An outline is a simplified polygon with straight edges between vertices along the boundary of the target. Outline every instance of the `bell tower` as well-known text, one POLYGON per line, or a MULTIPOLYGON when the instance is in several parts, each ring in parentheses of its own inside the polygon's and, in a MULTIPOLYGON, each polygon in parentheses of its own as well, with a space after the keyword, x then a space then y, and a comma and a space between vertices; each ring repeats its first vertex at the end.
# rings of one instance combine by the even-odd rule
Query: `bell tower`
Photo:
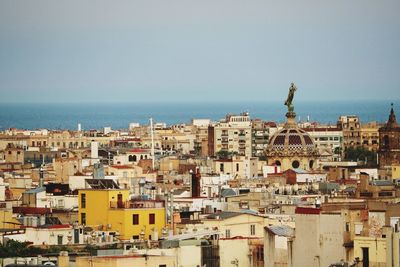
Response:
POLYGON ((394 111, 393 104, 392 102, 390 114, 387 122, 384 126, 379 129, 379 149, 378 153, 379 159, 379 167, 382 168, 390 166, 393 164, 400 164, 400 127, 397 122, 396 117, 394 111))

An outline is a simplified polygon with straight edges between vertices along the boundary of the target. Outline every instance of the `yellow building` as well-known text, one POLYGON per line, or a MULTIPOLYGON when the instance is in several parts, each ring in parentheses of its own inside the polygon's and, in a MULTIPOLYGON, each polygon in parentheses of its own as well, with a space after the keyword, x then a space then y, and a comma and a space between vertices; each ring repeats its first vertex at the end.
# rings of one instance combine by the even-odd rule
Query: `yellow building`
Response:
POLYGON ((137 200, 133 201, 129 199, 129 190, 123 189, 86 189, 84 190, 79 190, 79 223, 93 227, 119 232, 120 238, 124 240, 131 239, 158 239, 158 236, 161 235, 162 229, 165 225, 165 210, 163 201, 147 200, 137 200))
POLYGON ((368 262, 370 266, 386 266, 386 239, 384 238, 357 236, 354 240, 354 257, 358 257, 362 262, 368 262))
POLYGON ((400 181, 400 165, 392 165, 392 180, 399 181, 400 181))
MULTIPOLYGON (((20 222, 14 218, 13 219, 13 215, 12 210, 5 209, 1 208, 0 211, 0 216, 1 220, 0 225, 0 229, 4 229, 19 228, 19 226, 20 222)), ((2 203, 0 203, 1 204, 5 204, 4 202, 2 203)))

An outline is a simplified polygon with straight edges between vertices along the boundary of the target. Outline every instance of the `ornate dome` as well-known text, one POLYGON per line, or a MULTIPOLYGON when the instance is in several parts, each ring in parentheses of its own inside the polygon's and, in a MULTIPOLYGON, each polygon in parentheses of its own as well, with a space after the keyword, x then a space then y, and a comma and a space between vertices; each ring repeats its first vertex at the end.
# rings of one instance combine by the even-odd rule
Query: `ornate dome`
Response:
POLYGON ((308 133, 301 129, 299 129, 295 120, 296 114, 294 111, 294 107, 292 103, 294 93, 298 88, 292 83, 289 89, 289 94, 285 104, 288 108, 288 112, 286 113, 287 121, 282 129, 277 132, 271 137, 265 153, 269 165, 280 165, 282 171, 292 168, 296 169, 301 168, 308 170, 314 169, 315 165, 314 163, 318 160, 319 152, 313 140, 308 133))
POLYGON ((293 127, 295 128, 284 128, 273 135, 270 140, 269 144, 267 148, 267 153, 269 156, 273 156, 273 154, 284 154, 311 155, 318 151, 317 150, 316 146, 309 134, 303 130, 293 127))

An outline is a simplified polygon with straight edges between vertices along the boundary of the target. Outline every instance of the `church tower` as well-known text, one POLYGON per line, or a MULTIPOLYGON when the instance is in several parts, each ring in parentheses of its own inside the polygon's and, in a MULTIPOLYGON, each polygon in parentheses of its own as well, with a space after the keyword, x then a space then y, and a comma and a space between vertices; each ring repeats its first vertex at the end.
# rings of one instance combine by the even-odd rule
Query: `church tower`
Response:
POLYGON ((387 122, 384 126, 379 129, 379 149, 378 153, 379 157, 379 167, 382 168, 390 166, 393 164, 400 164, 400 127, 397 122, 393 107, 393 103, 392 102, 389 118, 387 122))

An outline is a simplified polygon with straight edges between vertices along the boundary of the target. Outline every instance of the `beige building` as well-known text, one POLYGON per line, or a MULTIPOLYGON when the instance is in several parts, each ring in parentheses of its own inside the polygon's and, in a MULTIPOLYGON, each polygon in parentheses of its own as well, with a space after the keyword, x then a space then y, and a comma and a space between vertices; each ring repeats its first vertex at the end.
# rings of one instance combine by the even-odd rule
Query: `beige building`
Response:
POLYGON ((237 157, 234 156, 230 159, 218 159, 214 160, 213 169, 214 173, 219 174, 223 174, 230 175, 234 178, 238 178, 247 179, 254 178, 258 177, 258 157, 243 157, 245 156, 237 157))
POLYGON ((320 209, 308 208, 297 208, 295 221, 296 221, 295 237, 293 243, 293 253, 288 252, 293 255, 293 266, 329 266, 334 263, 338 262, 342 259, 346 259, 346 254, 344 246, 343 237, 344 227, 343 220, 340 213, 320 213, 320 209))
POLYGON ((235 212, 221 212, 217 213, 211 214, 205 218, 201 220, 201 223, 197 224, 177 224, 177 232, 193 232, 206 229, 217 229, 220 233, 220 238, 232 238, 236 237, 263 238, 263 230, 265 219, 264 217, 252 214, 243 213, 235 212))
POLYGON ((346 116, 340 116, 337 124, 338 128, 342 129, 343 133, 343 143, 345 151, 348 147, 356 147, 361 145, 361 127, 359 117, 354 115, 348 115, 346 116))
POLYGON ((5 163, 24 163, 24 149, 23 149, 19 147, 10 146, 3 150, 3 158, 5 163))
POLYGON ((4 150, 5 149, 10 145, 16 147, 20 147, 26 149, 28 146, 28 141, 29 137, 28 136, 20 135, 16 135, 0 134, 0 150, 4 150))
POLYGON ((252 157, 252 135, 251 122, 250 117, 248 113, 243 113, 239 115, 227 115, 225 119, 214 126, 208 128, 209 136, 208 140, 209 144, 208 148, 209 156, 216 156, 220 152, 224 152, 238 155, 252 157))
POLYGON ((73 158, 58 158, 54 160, 53 165, 53 170, 55 177, 55 181, 58 182, 64 183, 68 183, 69 179, 69 177, 74 175, 78 172, 82 165, 82 160, 76 157, 71 157, 73 158))
POLYGON ((365 124, 361 124, 361 145, 371 151, 377 152, 379 148, 379 131, 380 125, 376 122, 370 122, 365 124))
POLYGON ((195 154, 199 156, 204 156, 202 157, 208 156, 208 132, 209 126, 211 123, 209 119, 194 119, 192 120, 192 124, 194 127, 194 132, 195 136, 194 147, 195 154))
MULTIPOLYGON (((176 267, 176 263, 173 256, 166 256, 136 255, 126 255, 122 256, 107 256, 85 257, 77 257, 75 262, 76 266, 83 267, 130 267, 134 266, 147 267, 161 267, 159 266, 168 267, 176 267)), ((59 263, 58 267, 69 267, 68 263, 64 265, 60 264, 59 263)))

